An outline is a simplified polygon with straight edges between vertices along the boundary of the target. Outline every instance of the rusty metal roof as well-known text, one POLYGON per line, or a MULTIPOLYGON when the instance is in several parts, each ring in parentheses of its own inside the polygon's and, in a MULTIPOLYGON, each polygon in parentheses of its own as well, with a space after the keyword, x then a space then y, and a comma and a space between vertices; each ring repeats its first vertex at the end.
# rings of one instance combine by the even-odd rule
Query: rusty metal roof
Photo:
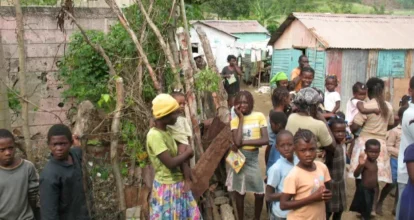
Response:
POLYGON ((414 16, 373 15, 337 14, 296 13, 292 13, 282 24, 269 41, 269 45, 273 45, 277 41, 284 31, 294 20, 298 19, 318 40, 325 48, 338 48, 361 49, 414 49, 414 16))
MULTIPOLYGON (((269 33, 266 28, 261 25, 258 21, 254 20, 198 20, 198 22, 203 23, 207 25, 228 33, 232 34, 243 33, 264 33, 269 35, 269 33)), ((191 22, 189 23, 194 22, 196 21, 190 21, 191 22)))

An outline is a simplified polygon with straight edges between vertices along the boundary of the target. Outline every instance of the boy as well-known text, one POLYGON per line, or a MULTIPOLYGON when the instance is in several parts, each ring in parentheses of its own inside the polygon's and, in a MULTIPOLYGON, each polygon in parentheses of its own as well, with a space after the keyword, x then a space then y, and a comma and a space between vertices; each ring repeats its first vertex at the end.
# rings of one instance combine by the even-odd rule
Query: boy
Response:
POLYGON ((77 138, 75 143, 70 130, 66 125, 60 124, 52 126, 49 130, 47 136, 48 145, 51 151, 50 158, 42 172, 40 178, 40 193, 41 215, 41 220, 73 219, 80 220, 89 220, 90 218, 87 207, 83 183, 82 167, 81 166, 82 150, 78 147, 70 148, 74 144, 79 146, 77 138))
MULTIPOLYGON (((178 149, 179 154, 183 153, 187 147, 190 147, 189 140, 192 136, 192 129, 184 115, 186 102, 184 94, 179 92, 175 92, 170 95, 179 103, 179 111, 180 115, 178 116, 177 121, 174 125, 167 125, 167 129, 170 133, 176 142, 178 149)), ((188 162, 184 162, 180 167, 183 173, 185 181, 185 185, 184 189, 186 192, 190 190, 191 180, 192 182, 191 175, 191 170, 188 162)), ((195 165, 195 160, 194 163, 195 165)))
POLYGON ((18 158, 15 157, 16 150, 14 137, 11 132, 5 129, 0 129, 0 220, 31 220, 35 219, 34 210, 36 210, 37 197, 38 193, 38 185, 39 185, 37 172, 33 164, 29 161, 18 158))
POLYGON ((268 171, 268 177, 265 197, 267 202, 272 203, 271 207, 270 220, 279 220, 286 219, 288 211, 283 211, 280 209, 280 205, 279 201, 283 191, 283 185, 285 178, 289 173, 292 168, 298 163, 298 158, 294 154, 293 136, 288 130, 283 130, 278 133, 277 138, 277 149, 280 153, 281 157, 277 161, 277 162, 270 167, 268 171))
POLYGON ((351 205, 350 210, 361 214, 362 219, 366 220, 370 219, 371 213, 373 207, 375 190, 378 184, 378 172, 377 159, 380 153, 380 142, 375 139, 368 139, 365 144, 365 154, 361 153, 359 157, 359 164, 354 172, 354 177, 357 178, 361 175, 362 179, 360 183, 357 184, 357 188, 355 192, 354 198, 351 205))
POLYGON ((269 138, 269 144, 266 149, 265 155, 266 169, 266 175, 268 170, 280 157, 280 153, 276 147, 276 136, 280 131, 284 130, 287 122, 287 117, 284 112, 279 112, 271 111, 269 117, 269 126, 271 131, 270 132, 268 128, 269 138), (274 138, 271 137, 274 136, 274 138))

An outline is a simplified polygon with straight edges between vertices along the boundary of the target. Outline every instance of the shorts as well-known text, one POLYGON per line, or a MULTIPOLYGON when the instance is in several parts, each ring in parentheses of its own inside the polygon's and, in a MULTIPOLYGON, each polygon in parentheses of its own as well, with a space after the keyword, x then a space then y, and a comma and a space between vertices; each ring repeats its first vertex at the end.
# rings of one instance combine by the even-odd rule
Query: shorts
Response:
POLYGON ((363 186, 363 185, 362 181, 359 181, 355 193, 352 203, 350 207, 350 211, 356 212, 360 213, 364 220, 365 219, 370 219, 370 217, 373 205, 374 199, 374 193, 375 195, 374 189, 369 189, 363 186))
POLYGON ((397 183, 397 176, 398 164, 398 160, 395 158, 391 157, 390 160, 391 171, 392 175, 392 179, 393 183, 397 183))

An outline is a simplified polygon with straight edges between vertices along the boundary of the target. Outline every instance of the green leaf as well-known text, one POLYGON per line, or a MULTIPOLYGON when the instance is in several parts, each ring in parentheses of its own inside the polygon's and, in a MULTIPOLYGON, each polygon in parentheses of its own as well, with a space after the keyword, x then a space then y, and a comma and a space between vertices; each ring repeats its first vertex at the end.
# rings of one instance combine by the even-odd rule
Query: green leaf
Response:
POLYGON ((102 98, 107 104, 109 102, 111 97, 110 96, 109 94, 102 94, 102 98))

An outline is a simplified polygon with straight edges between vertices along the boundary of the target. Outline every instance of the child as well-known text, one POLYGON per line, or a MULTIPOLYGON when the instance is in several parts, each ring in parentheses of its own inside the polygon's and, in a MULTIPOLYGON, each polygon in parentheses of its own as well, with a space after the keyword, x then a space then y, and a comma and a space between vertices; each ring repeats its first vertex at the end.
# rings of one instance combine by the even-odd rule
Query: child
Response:
POLYGON ((298 77, 294 78, 292 81, 295 83, 296 87, 295 89, 297 93, 300 89, 310 87, 314 79, 315 72, 313 71, 315 70, 308 66, 302 68, 298 77), (298 83, 299 82, 301 83, 298 83))
POLYGON ((298 163, 298 159, 294 153, 293 136, 288 130, 283 130, 278 133, 277 138, 277 143, 276 147, 278 152, 280 152, 281 156, 276 163, 271 166, 268 172, 268 177, 266 189, 266 202, 272 202, 271 208, 270 219, 273 220, 277 220, 286 219, 288 211, 282 211, 280 208, 280 203, 279 201, 283 191, 283 184, 286 177, 289 173, 292 168, 298 163))
MULTIPOLYGON (((179 154, 183 153, 187 149, 185 148, 190 148, 189 140, 192 136, 192 132, 191 127, 188 122, 184 115, 185 113, 185 108, 186 102, 184 94, 179 92, 173 92, 171 95, 178 103, 180 107, 178 111, 180 115, 178 116, 177 121, 174 125, 167 125, 167 129, 176 142, 178 149, 179 154)), ((185 191, 188 191, 190 189, 191 181, 191 170, 188 162, 181 164, 180 167, 183 173, 185 181, 185 191)))
POLYGON ((41 173, 40 178, 40 190, 41 220, 69 219, 76 219, 89 220, 90 218, 87 207, 82 174, 82 151, 80 147, 71 147, 74 146, 80 146, 79 140, 76 137, 75 140, 68 126, 62 124, 58 124, 52 126, 49 130, 47 136, 47 141, 51 151, 50 158, 41 173))
MULTIPOLYGON (((382 210, 382 206, 384 201, 386 197, 397 185, 397 179, 398 159, 399 149, 401 140, 401 136, 402 132, 401 127, 402 118, 405 111, 409 107, 401 107, 398 112, 398 117, 400 122, 398 126, 388 131, 386 137, 386 143, 388 152, 390 156, 390 162, 393 184, 388 183, 385 185, 381 192, 379 200, 377 204, 376 210, 376 214, 382 215, 383 214, 382 210)), ((396 194, 394 202, 393 213, 395 213, 396 204, 398 201, 398 191, 396 194)))
POLYGON ((285 179, 283 187, 283 193, 280 199, 280 206, 281 210, 292 210, 287 214, 287 219, 304 220, 324 220, 326 212, 325 207, 325 202, 331 199, 332 193, 325 186, 331 179, 327 167, 322 163, 318 161, 315 161, 316 155, 317 143, 315 135, 310 130, 304 129, 299 129, 296 133, 294 137, 295 152, 299 160, 298 164, 292 169, 285 179))
POLYGON ((31 162, 15 157, 16 150, 14 137, 11 132, 5 129, 0 129, 0 219, 8 220, 21 219, 36 219, 34 213, 36 209, 39 182, 37 172, 34 166, 31 162))
POLYGON ((264 183, 261 174, 261 170, 259 166, 258 158, 259 152, 258 148, 265 145, 268 145, 269 141, 266 125, 267 125, 265 116, 259 112, 252 112, 254 104, 253 95, 247 91, 241 91, 236 95, 235 102, 235 113, 238 116, 231 121, 231 128, 233 137, 234 145, 232 149, 234 151, 240 150, 246 158, 245 164, 237 174, 233 169, 230 169, 226 183, 229 192, 234 192, 239 220, 243 220, 244 216, 244 199, 246 191, 255 193, 255 219, 260 219, 264 198, 264 183))
POLYGON ((336 76, 334 75, 328 75, 325 81, 325 86, 327 91, 325 92, 324 101, 324 107, 326 111, 334 114, 339 110, 341 101, 340 94, 336 91, 335 90, 338 85, 338 80, 336 76))
POLYGON ((362 219, 366 220, 370 219, 371 213, 373 207, 375 190, 378 184, 378 173, 377 158, 379 157, 381 144, 378 140, 374 139, 368 139, 365 144, 365 154, 361 153, 359 157, 359 164, 354 172, 354 177, 356 178, 362 175, 362 180, 357 184, 355 193, 354 198, 351 205, 350 210, 361 214, 362 219))
POLYGON ((277 72, 272 78, 270 82, 270 86, 271 85, 274 83, 275 83, 277 88, 281 88, 280 87, 287 89, 288 85, 288 78, 286 74, 287 73, 281 72, 277 72))
POLYGON ((336 146, 334 152, 326 151, 327 157, 329 154, 332 158, 327 165, 331 178, 332 199, 326 203, 327 219, 330 219, 331 215, 333 220, 340 220, 343 212, 347 206, 346 202, 345 179, 345 149, 346 126, 346 122, 342 118, 338 117, 334 117, 327 122, 332 132, 336 142, 336 146))
MULTIPOLYGON (((284 130, 287 122, 287 118, 285 114, 283 112, 279 112, 271 111, 269 116, 270 122, 271 133, 275 135, 277 135, 279 131, 284 130)), ((271 146, 269 142, 269 144, 266 149, 265 155, 266 169, 266 175, 268 171, 268 170, 280 157, 280 152, 277 150, 276 145, 277 141, 273 140, 271 146)))
POLYGON ((147 141, 146 145, 148 154, 151 162, 155 170, 155 176, 153 184, 150 202, 150 219, 201 219, 200 212, 191 191, 185 192, 184 189, 183 173, 180 166, 193 156, 193 150, 188 147, 179 155, 176 142, 167 130, 167 126, 175 124, 179 115, 179 105, 173 97, 167 94, 158 94, 152 102, 152 112, 155 119, 153 128, 151 128, 147 135, 147 141))

